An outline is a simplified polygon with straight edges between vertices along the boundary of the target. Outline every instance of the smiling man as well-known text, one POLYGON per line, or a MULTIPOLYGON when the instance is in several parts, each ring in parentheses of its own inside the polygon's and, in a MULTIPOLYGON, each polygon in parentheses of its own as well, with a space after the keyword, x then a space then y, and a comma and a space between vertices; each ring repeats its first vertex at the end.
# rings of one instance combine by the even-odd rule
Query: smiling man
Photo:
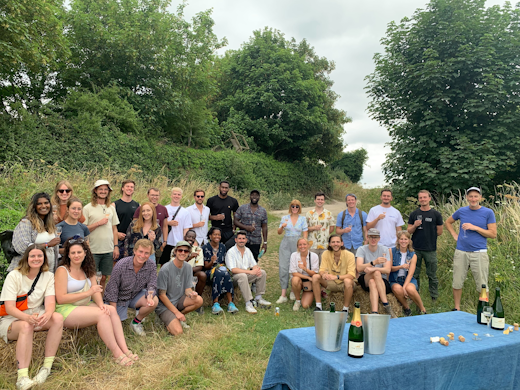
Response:
POLYGON ((116 308, 121 321, 126 321, 128 308, 138 309, 138 313, 132 321, 130 326, 133 331, 141 336, 145 336, 145 332, 141 323, 158 305, 158 299, 155 295, 155 291, 157 286, 157 276, 155 263, 149 259, 153 249, 153 243, 147 239, 139 239, 134 246, 134 255, 120 260, 115 265, 104 295, 104 300, 116 308))
POLYGON ((482 197, 480 188, 472 187, 466 191, 466 199, 470 205, 459 209, 451 216, 446 221, 446 227, 449 232, 457 243, 453 261, 453 282, 452 286, 455 306, 453 310, 460 310, 460 303, 462 292, 462 288, 467 274, 468 268, 471 269, 476 286, 478 292, 484 283, 488 289, 489 258, 487 252, 487 238, 496 238, 497 234, 497 229, 495 216, 493 210, 479 205, 482 197), (460 220, 460 227, 458 235, 455 231, 453 225, 456 220, 460 220))
POLYGON ((120 255, 122 258, 124 250, 124 243, 128 227, 132 221, 134 214, 139 206, 139 203, 132 199, 135 189, 135 182, 132 180, 124 180, 121 185, 121 198, 115 201, 112 205, 116 210, 118 218, 120 222, 117 229, 118 231, 118 244, 120 255))
POLYGON ((324 208, 325 200, 325 195, 322 191, 315 194, 315 208, 307 212, 306 216, 308 228, 308 240, 310 247, 310 251, 317 254, 321 264, 322 253, 327 249, 329 236, 334 230, 334 219, 332 213, 328 210, 324 208))
POLYGON ((234 245, 234 240, 232 240, 234 233, 234 226, 233 221, 234 213, 238 210, 239 204, 236 199, 228 195, 230 185, 228 181, 222 181, 219 185, 219 194, 209 198, 206 205, 210 210, 210 214, 209 218, 211 221, 212 227, 217 227, 221 229, 222 238, 221 242, 225 244, 227 250, 234 245))
POLYGON ((268 219, 266 209, 259 205, 260 192, 255 189, 250 192, 250 203, 239 207, 235 214, 235 225, 246 232, 247 238, 247 242, 246 246, 250 249, 257 263, 261 247, 265 252, 267 249, 268 225, 268 219))
POLYGON ((370 210, 366 221, 367 229, 375 228, 380 231, 380 243, 388 248, 393 248, 396 246, 397 236, 397 232, 402 230, 404 222, 400 212, 390 204, 393 199, 392 192, 390 189, 383 189, 381 192, 381 204, 373 207, 370 210))

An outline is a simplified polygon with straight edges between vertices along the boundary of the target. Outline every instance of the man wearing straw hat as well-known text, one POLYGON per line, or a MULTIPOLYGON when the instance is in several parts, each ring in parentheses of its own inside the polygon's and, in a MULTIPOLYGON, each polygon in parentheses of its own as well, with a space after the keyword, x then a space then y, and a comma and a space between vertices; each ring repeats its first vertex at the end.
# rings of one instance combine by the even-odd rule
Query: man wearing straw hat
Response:
POLYGON ((494 213, 491 209, 481 206, 480 202, 482 198, 481 190, 476 187, 471 187, 466 192, 466 199, 470 205, 459 209, 451 216, 446 221, 446 227, 457 243, 453 261, 453 281, 454 311, 460 310, 460 304, 463 286, 468 269, 471 269, 476 285, 478 291, 480 291, 481 285, 485 284, 488 290, 488 281, 489 259, 487 252, 487 238, 495 239, 497 235, 497 230, 496 221, 494 213), (460 220, 460 227, 458 235, 454 229, 453 224, 456 220, 460 220))

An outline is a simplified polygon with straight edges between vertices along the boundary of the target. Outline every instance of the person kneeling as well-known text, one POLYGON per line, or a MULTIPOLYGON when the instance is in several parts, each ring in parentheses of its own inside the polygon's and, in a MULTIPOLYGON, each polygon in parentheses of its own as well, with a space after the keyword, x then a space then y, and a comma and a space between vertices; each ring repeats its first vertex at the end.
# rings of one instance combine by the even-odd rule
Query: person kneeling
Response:
POLYGON ((66 240, 64 247, 64 255, 56 272, 55 280, 56 298, 57 303, 56 312, 61 314, 64 319, 64 327, 71 329, 84 328, 93 325, 97 325, 97 329, 100 336, 118 364, 129 367, 138 357, 127 348, 122 326, 115 308, 104 304, 101 295, 103 287, 96 282, 96 270, 94 258, 87 244, 83 238, 66 240))
POLYGON ((411 310, 408 305, 407 298, 410 297, 417 306, 422 314, 426 314, 426 310, 423 304, 417 288, 417 280, 413 277, 416 265, 417 257, 413 250, 411 238, 410 234, 406 231, 400 231, 397 235, 397 240, 396 247, 392 249, 393 264, 391 268, 392 271, 390 275, 389 280, 392 291, 396 297, 403 306, 405 316, 411 316, 411 310))
POLYGON ((227 251, 225 260, 227 268, 231 270, 234 281, 239 287, 246 303, 245 307, 247 312, 255 315, 257 312, 254 306, 259 305, 268 307, 272 304, 264 299, 261 295, 265 294, 266 282, 266 272, 258 266, 250 249, 246 247, 247 237, 245 231, 239 231, 235 238, 235 245, 227 251), (254 301, 251 290, 251 283, 255 283, 257 293, 254 301))
POLYGON ((170 334, 175 335, 179 335, 183 333, 183 328, 190 328, 186 323, 185 314, 193 311, 202 306, 203 302, 202 297, 197 292, 192 289, 193 284, 192 267, 186 261, 191 251, 191 244, 185 241, 178 241, 172 253, 175 257, 170 261, 161 267, 158 277, 157 289, 158 287, 159 304, 156 309, 156 313, 166 326, 170 334))
POLYGON ((334 234, 329 237, 329 244, 327 250, 322 255, 322 260, 319 271, 319 274, 315 274, 312 279, 313 283, 313 290, 316 301, 316 306, 315 311, 320 311, 322 310, 320 285, 332 292, 339 291, 343 291, 344 295, 344 303, 342 311, 347 313, 353 293, 355 273, 355 262, 354 255, 343 246, 342 240, 340 235, 334 234))
POLYGON ((386 246, 380 245, 378 243, 380 239, 380 232, 374 228, 370 228, 367 234, 369 244, 358 248, 356 261, 357 271, 361 273, 358 278, 358 282, 364 291, 369 291, 370 295, 371 310, 373 314, 378 314, 378 303, 380 298, 386 313, 392 318, 396 318, 388 301, 386 295, 391 293, 390 285, 387 279, 388 275, 391 271, 392 258, 392 254, 386 246))
POLYGON ((154 297, 157 284, 157 274, 155 262, 149 258, 154 251, 152 241, 145 239, 140 239, 135 244, 133 251, 133 256, 123 258, 117 262, 113 269, 111 277, 107 285, 105 293, 105 301, 110 303, 110 305, 117 309, 117 313, 120 321, 126 320, 128 315, 128 308, 136 309, 137 313, 130 325, 131 329, 137 334, 144 337, 146 334, 143 328, 142 323, 147 316, 154 311, 158 304, 158 298, 154 297))
POLYGON ((293 311, 298 311, 301 305, 305 309, 309 308, 313 301, 312 286, 312 279, 314 275, 318 274, 319 268, 319 258, 317 254, 309 251, 309 246, 308 241, 304 238, 300 238, 297 242, 297 251, 292 254, 290 258, 290 269, 289 271, 292 275, 292 291, 295 296, 295 302, 293 306, 293 311))

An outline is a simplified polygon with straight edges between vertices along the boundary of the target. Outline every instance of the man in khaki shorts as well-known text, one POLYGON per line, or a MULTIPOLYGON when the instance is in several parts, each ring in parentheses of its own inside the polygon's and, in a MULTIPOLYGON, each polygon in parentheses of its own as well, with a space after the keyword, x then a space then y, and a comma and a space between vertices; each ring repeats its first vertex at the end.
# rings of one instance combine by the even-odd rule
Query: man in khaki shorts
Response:
POLYGON ((314 274, 312 278, 313 290, 316 302, 316 306, 315 311, 322 311, 321 296, 321 285, 331 292, 341 291, 344 292, 344 305, 342 311, 348 313, 348 309, 352 297, 353 291, 356 268, 354 255, 345 249, 340 235, 335 234, 329 237, 328 247, 322 256, 322 260, 318 274, 314 274))
POLYGON ((466 191, 466 199, 470 205, 459 209, 451 216, 446 221, 446 227, 457 243, 453 261, 453 281, 454 311, 460 310, 460 305, 462 290, 468 269, 471 269, 476 286, 479 292, 483 283, 488 287, 489 258, 487 252, 487 238, 496 238, 497 234, 496 220, 493 210, 479 205, 482 197, 480 188, 472 187, 466 191), (460 227, 458 235, 455 231, 453 225, 456 220, 460 220, 460 227))

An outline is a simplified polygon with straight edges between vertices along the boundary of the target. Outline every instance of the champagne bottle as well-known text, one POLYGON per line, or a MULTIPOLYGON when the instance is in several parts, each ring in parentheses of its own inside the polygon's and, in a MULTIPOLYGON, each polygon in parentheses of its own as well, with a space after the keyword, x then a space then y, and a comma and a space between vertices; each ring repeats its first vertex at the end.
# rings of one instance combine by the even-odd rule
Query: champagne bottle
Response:
POLYGON ((496 287, 496 295, 495 300, 493 304, 493 309, 494 313, 491 322, 491 327, 494 329, 500 330, 504 330, 505 326, 504 310, 503 307, 501 300, 500 293, 500 288, 496 287))
POLYGON ((482 288, 481 291, 477 308, 477 323, 487 325, 488 321, 486 317, 483 314, 483 309, 488 306, 489 306, 489 300, 487 295, 486 286, 485 284, 482 284, 482 288))
POLYGON ((355 358, 359 358, 363 357, 364 353, 364 338, 362 324, 360 314, 360 303, 356 301, 352 319, 348 335, 348 356, 355 358))
POLYGON ((332 302, 330 304, 330 311, 331 313, 335 313, 335 304, 336 303, 332 302))

